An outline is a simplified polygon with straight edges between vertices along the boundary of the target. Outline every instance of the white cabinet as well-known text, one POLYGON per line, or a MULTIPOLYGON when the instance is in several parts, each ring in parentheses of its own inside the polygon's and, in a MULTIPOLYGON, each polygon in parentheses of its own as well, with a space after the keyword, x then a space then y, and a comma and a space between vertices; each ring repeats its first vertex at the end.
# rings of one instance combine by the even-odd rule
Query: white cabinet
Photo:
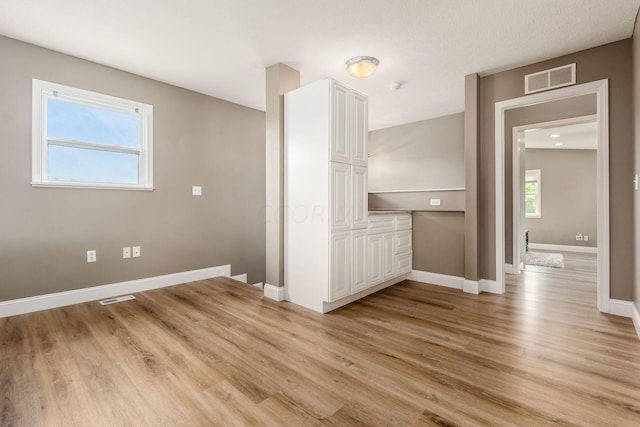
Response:
POLYGON ((331 186, 330 191, 331 227, 332 231, 349 230, 351 226, 350 214, 352 209, 351 206, 351 171, 349 165, 335 162, 330 162, 330 172, 331 186))
POLYGON ((351 234, 348 230, 347 232, 333 233, 331 237, 331 242, 330 251, 331 255, 329 267, 331 272, 329 292, 329 302, 335 301, 351 294, 351 234))
POLYGON ((367 236, 368 246, 368 281, 367 286, 374 286, 383 282, 383 234, 370 234, 367 236))
POLYGON ((352 164, 362 166, 367 166, 368 162, 367 137, 368 137, 368 105, 367 98, 363 95, 354 92, 352 95, 352 111, 353 111, 351 123, 352 144, 351 149, 351 156, 352 164))
POLYGON ((368 210, 367 179, 367 97, 331 79, 326 79, 300 88, 285 94, 285 214, 285 284, 288 300, 316 311, 325 312, 368 286, 367 224, 368 210))
POLYGON ((368 219, 369 263, 368 267, 369 287, 395 279, 409 273, 412 268, 412 246, 411 215, 407 213, 403 214, 395 214, 391 211, 384 214, 370 215, 368 219))
POLYGON ((331 156, 330 160, 336 162, 350 163, 351 157, 351 136, 349 107, 350 101, 350 90, 346 87, 336 82, 331 81, 331 103, 332 107, 331 116, 331 123, 332 137, 330 142, 331 156))
POLYGON ((352 230, 351 235, 351 294, 356 293, 366 289, 368 287, 367 252, 367 229, 361 229, 359 230, 352 230))
POLYGON ((367 228, 368 208, 368 197, 367 186, 368 176, 367 167, 351 166, 351 195, 352 205, 351 204, 352 229, 358 229, 367 228))

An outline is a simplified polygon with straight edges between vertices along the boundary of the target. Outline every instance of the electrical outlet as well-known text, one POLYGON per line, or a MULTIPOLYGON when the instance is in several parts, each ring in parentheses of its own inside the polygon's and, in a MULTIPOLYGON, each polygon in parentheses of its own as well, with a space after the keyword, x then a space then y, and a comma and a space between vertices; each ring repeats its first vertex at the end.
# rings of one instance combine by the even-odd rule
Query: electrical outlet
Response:
POLYGON ((131 248, 129 247, 124 247, 123 250, 123 256, 122 254, 123 259, 131 258, 131 248))
POLYGON ((133 246, 132 249, 132 256, 135 257, 140 257, 141 255, 141 247, 139 246, 133 246))
POLYGON ((97 254, 96 250, 91 250, 87 251, 87 263, 97 262, 97 254))
POLYGON ((430 199, 430 205, 433 206, 440 206, 441 202, 441 200, 439 199, 430 199))
POLYGON ((587 241, 589 240, 589 236, 588 235, 584 235, 584 239, 582 240, 587 241))
POLYGON ((202 187, 200 186, 192 186, 192 195, 197 196, 203 195, 202 194, 202 187))
POLYGON ((577 241, 583 241, 583 236, 584 235, 578 234, 575 236, 576 240, 577 241))

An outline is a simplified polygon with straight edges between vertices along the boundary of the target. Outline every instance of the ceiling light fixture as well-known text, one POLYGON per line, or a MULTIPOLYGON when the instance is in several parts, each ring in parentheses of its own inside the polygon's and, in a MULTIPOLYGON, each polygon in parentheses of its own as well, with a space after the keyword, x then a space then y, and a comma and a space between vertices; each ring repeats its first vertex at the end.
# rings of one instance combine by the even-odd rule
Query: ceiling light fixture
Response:
POLYGON ((549 136, 552 138, 558 138, 561 136, 558 134, 554 134, 556 133, 552 134, 549 136))
POLYGON ((374 73, 377 68, 379 64, 379 60, 376 58, 368 56, 358 56, 350 59, 345 63, 345 67, 347 71, 350 75, 354 77, 361 78, 367 77, 374 73))
POLYGON ((561 143, 556 143, 553 145, 560 147, 558 146, 562 146, 565 144, 561 143))

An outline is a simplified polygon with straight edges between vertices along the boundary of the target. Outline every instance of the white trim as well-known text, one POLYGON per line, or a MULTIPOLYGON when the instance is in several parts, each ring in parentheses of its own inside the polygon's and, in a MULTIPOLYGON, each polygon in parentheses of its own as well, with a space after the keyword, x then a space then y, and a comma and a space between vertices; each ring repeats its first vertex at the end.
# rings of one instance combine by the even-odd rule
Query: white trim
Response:
POLYGON ((633 317, 634 303, 631 301, 620 300, 614 299, 609 299, 609 307, 608 314, 631 318, 633 317))
POLYGON ((395 193, 402 193, 425 192, 437 192, 460 191, 464 191, 466 188, 444 188, 442 189, 427 189, 405 190, 389 190, 371 191, 367 192, 370 194, 374 194, 395 193))
POLYGON ((598 254, 598 248, 596 247, 579 246, 561 245, 551 244, 533 243, 529 242, 529 248, 532 249, 545 250, 566 252, 587 253, 591 253, 598 254))
POLYGON ((264 297, 277 301, 284 301, 286 298, 285 287, 280 287, 266 283, 265 282, 263 287, 264 293, 264 297))
POLYGON ((479 281, 465 280, 463 286, 463 292, 467 293, 478 294, 480 293, 479 281))
POLYGON ((252 285, 252 286, 262 289, 264 289, 264 283, 262 282, 258 282, 253 284, 252 285))
POLYGON ((64 306, 109 298, 126 294, 134 293, 221 276, 230 276, 231 265, 219 266, 140 279, 80 289, 30 297, 0 302, 0 318, 44 310, 64 306))
POLYGON ((513 264, 509 264, 505 263, 505 267, 504 265, 506 275, 507 274, 520 274, 520 270, 518 269, 514 269, 514 268, 513 264))
POLYGON ((231 276, 232 279, 245 283, 247 283, 247 275, 248 274, 244 273, 242 274, 231 276))
POLYGON ((640 313, 636 304, 632 304, 632 320, 638 337, 640 340, 640 313))
POLYGON ((31 185, 35 187, 53 187, 111 189, 144 190, 153 190, 153 106, 148 104, 91 91, 36 79, 32 79, 32 174, 31 185), (137 116, 139 124, 138 135, 139 146, 135 148, 85 141, 76 141, 52 138, 47 135, 47 117, 48 99, 55 99, 88 107, 102 109, 114 112, 133 115, 137 116), (48 172, 48 148, 50 144, 54 145, 97 150, 104 152, 114 152, 138 155, 138 184, 131 184, 88 182, 54 181, 49 179, 48 172))
POLYGON ((366 289, 360 292, 330 303, 323 302, 322 313, 326 313, 333 310, 350 303, 372 294, 390 286, 394 285, 401 282, 406 279, 407 275, 402 275, 366 289))
POLYGON ((453 276, 416 270, 412 270, 407 276, 407 280, 411 280, 440 286, 462 290, 464 285, 464 277, 453 276))
POLYGON ((505 196, 504 191, 504 134, 505 112, 511 109, 538 104, 551 101, 595 93, 597 97, 598 139, 597 162, 598 166, 597 187, 598 213, 597 238, 599 250, 597 272, 597 306, 599 311, 607 312, 608 308, 610 292, 610 271, 609 256, 610 252, 609 219, 609 132, 608 79, 596 81, 498 102, 495 105, 495 139, 494 143, 495 155, 495 206, 496 284, 495 289, 501 293, 505 293, 504 258, 505 260, 504 236, 505 232, 504 223, 505 196))
POLYGON ((480 292, 485 292, 497 294, 501 294, 505 292, 499 288, 497 282, 493 280, 483 279, 482 279, 478 282, 479 284, 479 288, 480 292))

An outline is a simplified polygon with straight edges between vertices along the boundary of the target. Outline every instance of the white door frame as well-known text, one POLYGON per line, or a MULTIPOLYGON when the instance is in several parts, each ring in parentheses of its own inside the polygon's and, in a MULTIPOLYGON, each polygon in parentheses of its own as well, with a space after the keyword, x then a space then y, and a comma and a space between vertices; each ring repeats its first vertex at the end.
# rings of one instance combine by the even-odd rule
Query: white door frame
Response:
POLYGON ((504 151, 505 137, 504 133, 505 119, 505 112, 511 109, 539 104, 583 95, 596 94, 598 126, 597 175, 597 233, 598 245, 597 268, 597 309, 602 312, 609 312, 610 286, 610 267, 609 204, 609 130, 608 79, 596 81, 498 102, 495 105, 495 186, 496 284, 494 289, 498 293, 505 293, 505 214, 505 199, 504 170, 505 166, 504 151))
POLYGON ((523 190, 522 186, 523 184, 520 180, 520 156, 526 155, 520 149, 518 138, 519 133, 528 129, 537 128, 541 128, 556 127, 588 122, 597 121, 598 117, 594 114, 563 119, 529 124, 513 127, 512 134, 512 202, 513 206, 512 221, 513 228, 512 235, 513 239, 512 246, 512 271, 507 271, 507 273, 516 274, 520 274, 523 262, 520 258, 521 253, 520 248, 522 235, 520 230, 523 201, 523 190))

